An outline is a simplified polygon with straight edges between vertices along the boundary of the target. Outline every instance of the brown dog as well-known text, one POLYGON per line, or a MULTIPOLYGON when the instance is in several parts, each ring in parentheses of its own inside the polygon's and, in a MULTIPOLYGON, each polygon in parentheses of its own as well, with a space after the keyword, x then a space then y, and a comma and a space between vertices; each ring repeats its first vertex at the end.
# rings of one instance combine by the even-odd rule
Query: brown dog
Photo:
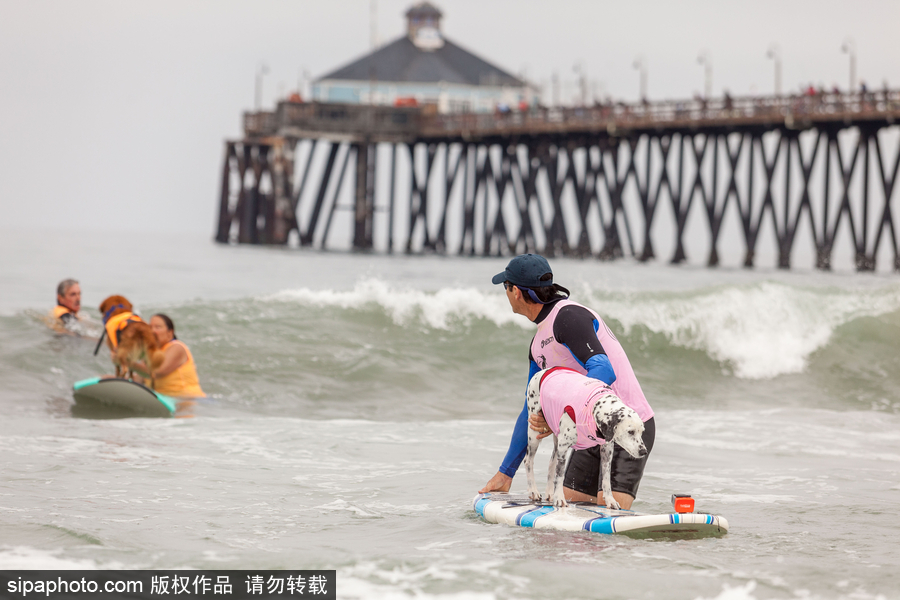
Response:
POLYGON ((133 314, 133 306, 124 296, 114 295, 105 299, 100 306, 107 337, 107 344, 110 349, 112 360, 116 368, 116 377, 133 379, 135 366, 142 364, 149 371, 151 388, 154 383, 153 372, 161 366, 164 356, 149 325, 143 322, 138 316, 133 314))

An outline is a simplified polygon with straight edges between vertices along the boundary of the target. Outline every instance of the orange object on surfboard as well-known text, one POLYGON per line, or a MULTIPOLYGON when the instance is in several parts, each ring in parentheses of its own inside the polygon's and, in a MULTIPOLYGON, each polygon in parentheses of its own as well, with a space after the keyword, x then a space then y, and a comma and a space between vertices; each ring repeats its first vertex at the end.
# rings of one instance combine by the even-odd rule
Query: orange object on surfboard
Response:
POLYGON ((689 495, 673 494, 671 498, 673 506, 677 513, 683 514, 684 513, 690 513, 694 511, 694 505, 695 507, 694 499, 689 495))

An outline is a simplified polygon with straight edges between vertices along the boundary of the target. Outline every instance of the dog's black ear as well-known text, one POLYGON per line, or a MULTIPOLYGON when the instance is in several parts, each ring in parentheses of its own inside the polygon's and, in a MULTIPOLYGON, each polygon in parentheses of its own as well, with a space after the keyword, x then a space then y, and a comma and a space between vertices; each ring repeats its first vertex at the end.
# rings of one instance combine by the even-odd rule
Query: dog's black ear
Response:
POLYGON ((616 427, 620 422, 622 418, 620 411, 615 411, 607 416, 605 420, 601 422, 598 432, 600 436, 607 442, 611 442, 615 435, 615 431, 616 427))

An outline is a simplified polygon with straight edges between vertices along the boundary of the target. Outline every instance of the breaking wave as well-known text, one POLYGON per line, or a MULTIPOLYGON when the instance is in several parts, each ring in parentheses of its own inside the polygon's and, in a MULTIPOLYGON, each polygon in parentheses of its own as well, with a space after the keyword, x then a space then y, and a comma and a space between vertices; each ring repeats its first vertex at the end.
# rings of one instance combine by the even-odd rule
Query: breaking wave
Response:
MULTIPOLYGON (((606 292, 585 286, 572 297, 597 310, 607 320, 620 325, 626 338, 642 328, 664 336, 670 345, 701 351, 714 360, 725 365, 739 378, 760 379, 805 371, 813 353, 827 346, 839 327, 865 317, 876 317, 900 310, 900 285, 863 290, 846 290, 831 288, 801 288, 773 281, 683 292, 606 292)), ((473 288, 446 288, 434 292, 397 288, 376 278, 359 281, 351 291, 298 289, 282 291, 261 300, 275 302, 297 302, 305 305, 360 310, 377 306, 398 326, 422 325, 439 330, 451 330, 461 323, 471 327, 478 320, 500 327, 514 325, 531 330, 531 324, 511 311, 504 295, 493 293, 487 294, 473 288)))

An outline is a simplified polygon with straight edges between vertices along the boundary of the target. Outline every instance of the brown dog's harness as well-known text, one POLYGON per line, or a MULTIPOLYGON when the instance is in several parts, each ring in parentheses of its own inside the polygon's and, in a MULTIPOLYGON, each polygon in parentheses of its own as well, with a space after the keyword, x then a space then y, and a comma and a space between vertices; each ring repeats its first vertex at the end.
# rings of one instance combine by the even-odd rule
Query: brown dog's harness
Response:
POLYGON ((117 304, 109 309, 105 314, 103 319, 105 327, 104 334, 108 335, 114 349, 117 347, 121 339, 122 332, 130 323, 142 323, 141 318, 127 310, 114 316, 109 316, 113 311, 119 308, 126 308, 121 304, 117 304))

